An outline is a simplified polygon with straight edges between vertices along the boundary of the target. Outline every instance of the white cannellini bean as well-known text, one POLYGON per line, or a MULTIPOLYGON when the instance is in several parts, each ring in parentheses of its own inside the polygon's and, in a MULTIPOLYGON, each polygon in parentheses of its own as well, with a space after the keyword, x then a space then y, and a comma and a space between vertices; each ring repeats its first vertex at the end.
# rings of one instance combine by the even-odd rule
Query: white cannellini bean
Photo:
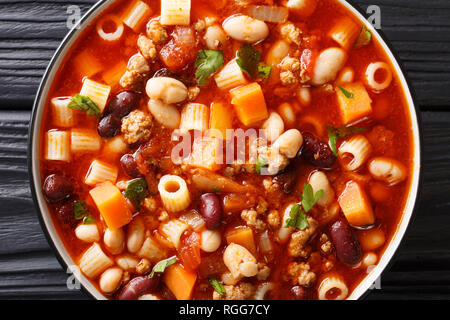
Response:
POLYGON ((348 140, 342 143, 338 150, 338 154, 340 161, 345 170, 352 171, 359 169, 365 162, 368 158, 372 149, 371 145, 367 138, 362 135, 357 135, 352 137, 348 140), (346 156, 350 156, 349 155, 353 158, 348 162, 347 161, 346 156))
POLYGON ((325 173, 321 171, 315 171, 310 175, 309 179, 309 183, 313 189, 315 195, 319 190, 323 190, 324 192, 323 196, 317 202, 320 206, 325 207, 332 203, 335 197, 335 193, 331 186, 327 177, 325 173))
POLYGON ((284 243, 288 240, 291 234, 294 230, 292 227, 285 228, 287 221, 290 217, 290 212, 292 208, 295 204, 289 204, 285 209, 283 215, 281 224, 279 230, 278 229, 277 240, 278 242, 283 244, 284 243))
POLYGON ((133 221, 128 225, 127 234, 128 238, 127 239, 127 247, 129 252, 131 253, 135 253, 139 251, 144 241, 145 235, 145 226, 143 221, 141 217, 137 217, 133 219, 133 221))
POLYGON ((179 111, 174 105, 166 104, 160 100, 156 100, 150 99, 148 103, 148 110, 160 124, 169 129, 177 129, 179 126, 181 120, 181 116, 179 111))
POLYGON ((118 287, 121 281, 123 273, 123 270, 117 267, 113 267, 108 269, 104 271, 100 278, 99 282, 99 286, 103 293, 111 293, 115 291, 118 287))
POLYGON ((139 262, 138 259, 137 259, 130 255, 123 255, 116 257, 116 259, 115 260, 117 265, 121 268, 126 271, 134 271, 136 267, 139 262))
POLYGON ((301 87, 298 89, 297 98, 301 105, 306 106, 310 105, 312 99, 311 95, 311 91, 309 87, 301 87))
POLYGON ((271 66, 274 67, 280 64, 283 59, 289 54, 290 46, 288 42, 284 40, 279 40, 272 45, 268 52, 266 56, 266 63, 271 66))
POLYGON ((221 27, 217 25, 213 25, 209 27, 208 27, 205 34, 204 38, 207 46, 209 49, 216 50, 223 47, 226 43, 227 41, 227 37, 225 33, 221 27))
POLYGON ((75 233, 78 239, 79 239, 85 242, 95 242, 99 241, 100 237, 97 225, 95 224, 88 224, 90 225, 81 224, 75 229, 75 233))
POLYGON ((230 17, 223 22, 223 28, 227 34, 227 35, 236 40, 245 42, 254 43, 262 40, 266 38, 269 34, 269 29, 266 23, 260 20, 255 19, 245 15, 239 15, 230 17))
POLYGON ((284 131, 284 124, 283 120, 279 114, 275 112, 271 112, 269 117, 263 124, 261 128, 263 129, 269 142, 273 142, 280 137, 280 136, 284 131))
POLYGON ((317 58, 313 72, 312 80, 312 84, 317 85, 321 85, 329 82, 335 79, 337 74, 343 66, 347 58, 347 54, 343 49, 339 48, 332 47, 322 51, 317 58))
POLYGON ((137 299, 140 300, 162 300, 160 299, 156 296, 152 294, 146 294, 141 296, 137 299))
POLYGON ((283 119, 286 126, 290 127, 294 126, 296 121, 296 117, 295 112, 291 104, 287 102, 281 104, 278 108, 278 112, 283 119))
POLYGON ((349 83, 353 82, 354 78, 354 72, 352 68, 350 67, 346 67, 342 69, 339 74, 336 82, 339 83, 349 83))
POLYGON ((220 247, 221 243, 221 235, 220 231, 216 230, 204 230, 201 234, 201 249, 204 251, 209 253, 214 252, 220 247))
POLYGON ((148 80, 146 86, 146 92, 149 98, 156 100, 160 100, 167 104, 172 104, 179 103, 186 100, 188 96, 188 90, 186 86, 180 81, 176 79, 168 77, 156 77, 148 80))
POLYGON ((376 265, 377 261, 378 261, 378 257, 375 253, 371 252, 365 253, 362 259, 362 264, 364 267, 368 267, 371 266, 376 265))
POLYGON ((374 178, 385 182, 391 185, 399 183, 406 179, 407 175, 406 167, 397 160, 385 157, 379 157, 371 159, 368 165, 369 171, 374 178))
POLYGON ((125 234, 122 228, 120 228, 112 232, 110 229, 106 229, 104 234, 104 238, 103 240, 106 248, 110 253, 115 255, 119 254, 124 250, 125 244, 125 234))
POLYGON ((365 81, 368 86, 373 90, 377 91, 381 91, 387 88, 391 83, 393 78, 391 68, 387 63, 383 62, 373 62, 368 65, 365 74, 365 81), (375 77, 376 73, 382 70, 384 73, 384 80, 380 83, 375 77))
POLYGON ((234 243, 230 243, 224 251, 223 258, 224 263, 231 273, 234 278, 238 278, 242 276, 247 277, 251 277, 256 275, 258 271, 257 261, 253 255, 244 247, 234 243))
POLYGON ((295 157, 300 149, 303 143, 303 138, 299 130, 295 129, 292 129, 285 132, 277 139, 273 145, 275 149, 279 150, 280 154, 284 155, 291 159, 295 157))

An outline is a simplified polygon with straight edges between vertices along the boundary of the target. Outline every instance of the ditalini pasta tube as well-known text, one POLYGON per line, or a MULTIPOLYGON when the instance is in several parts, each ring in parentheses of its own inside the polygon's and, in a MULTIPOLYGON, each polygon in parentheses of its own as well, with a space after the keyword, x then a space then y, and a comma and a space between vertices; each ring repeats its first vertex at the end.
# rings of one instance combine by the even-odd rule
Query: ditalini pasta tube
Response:
POLYGON ((113 260, 106 255, 102 250, 98 243, 94 243, 83 255, 80 260, 80 269, 87 277, 92 278, 96 277, 105 270, 110 267, 114 264, 113 260))
POLYGON ((53 124, 59 127, 65 127, 63 128, 72 127, 75 123, 75 117, 74 110, 67 108, 71 100, 71 97, 58 97, 51 100, 53 124))
POLYGON ((71 148, 72 152, 77 152, 88 151, 92 152, 99 151, 101 147, 101 139, 96 131, 91 130, 79 129, 73 129, 71 133, 71 148))
POLYGON ((161 24, 166 25, 189 25, 190 21, 191 0, 161 0, 161 24))
POLYGON ((118 173, 118 168, 107 163, 98 160, 94 160, 91 165, 85 179, 85 182, 87 185, 94 186, 102 182, 109 181, 115 183, 117 179, 118 173))
POLYGON ((70 136, 69 132, 63 131, 48 131, 46 134, 46 141, 45 158, 46 160, 63 161, 70 161, 71 156, 70 153, 70 136))
POLYGON ((111 87, 94 81, 89 79, 86 79, 83 84, 82 88, 80 92, 81 95, 87 96, 99 107, 102 112, 105 107, 110 93, 111 87))
POLYGON ((166 209, 171 212, 176 212, 181 211, 185 209, 189 206, 190 202, 190 195, 185 180, 178 176, 172 175, 166 175, 161 178, 158 187, 159 192, 163 203, 166 209))
POLYGON ((147 18, 148 18, 152 11, 151 9, 145 2, 141 1, 135 1, 129 8, 125 15, 124 16, 123 21, 125 25, 126 25, 135 31, 137 31, 138 30, 140 26, 142 26, 146 19, 147 18))

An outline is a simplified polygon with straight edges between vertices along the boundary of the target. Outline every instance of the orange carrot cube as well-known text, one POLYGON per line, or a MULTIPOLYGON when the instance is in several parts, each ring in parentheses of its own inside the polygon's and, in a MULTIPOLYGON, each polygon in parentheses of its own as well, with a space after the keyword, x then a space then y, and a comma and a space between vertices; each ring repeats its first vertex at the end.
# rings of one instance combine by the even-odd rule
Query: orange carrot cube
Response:
POLYGON ((372 113, 372 107, 371 105, 372 101, 367 92, 364 86, 361 82, 355 82, 357 83, 343 84, 340 87, 342 88, 336 88, 336 90, 341 116, 342 120, 345 125, 352 123, 365 117, 372 113))
POLYGON ((222 103, 218 102, 214 102, 211 106, 210 113, 210 122, 211 136, 219 138, 226 139, 226 129, 233 129, 232 122, 233 122, 231 109, 222 103))
POLYGON ((371 203, 369 198, 361 186, 357 182, 351 181, 347 183, 346 187, 340 196, 338 200, 340 206, 345 216, 350 224, 356 226, 364 226, 373 224, 375 220, 371 203))
POLYGON ((106 223, 109 229, 113 231, 118 229, 123 226, 128 224, 132 219, 132 213, 126 200, 118 188, 110 182, 108 181, 96 187, 89 192, 99 211, 106 223))
POLYGON ((244 247, 249 250, 252 254, 256 254, 256 246, 255 246, 253 230, 251 228, 247 227, 243 227, 241 228, 236 228, 231 230, 226 233, 226 238, 227 244, 233 243, 238 244, 244 247))
POLYGON ((249 126, 265 119, 268 117, 268 113, 266 104, 263 92, 261 86, 256 82, 231 90, 230 92, 232 99, 231 103, 234 105, 237 115, 239 119, 244 125, 249 126))
POLYGON ((169 289, 175 296, 179 300, 190 300, 195 283, 197 279, 197 275, 196 272, 190 272, 185 269, 179 264, 174 264, 166 269, 163 277, 163 281, 169 289))

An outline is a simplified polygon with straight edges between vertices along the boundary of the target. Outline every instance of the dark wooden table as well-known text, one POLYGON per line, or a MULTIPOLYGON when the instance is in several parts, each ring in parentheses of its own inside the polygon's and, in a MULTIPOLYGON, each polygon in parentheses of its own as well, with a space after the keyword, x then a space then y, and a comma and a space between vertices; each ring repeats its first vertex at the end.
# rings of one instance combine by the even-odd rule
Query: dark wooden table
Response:
MULTIPOLYGON (((68 5, 79 5, 83 14, 96 0, 48 1, 14 0, 0 0, 0 9, 0 298, 83 299, 90 298, 85 293, 67 288, 66 283, 68 276, 57 261, 41 230, 30 194, 27 166, 27 133, 31 108, 36 90, 49 60, 63 37, 68 31, 66 25, 68 5)), ((403 245, 396 255, 391 269, 382 276, 380 290, 373 290, 366 299, 450 299, 450 64, 450 0, 358 0, 358 4, 364 9, 373 4, 380 6, 382 29, 400 55, 417 96, 417 102, 421 112, 424 140, 423 185, 417 214, 410 227, 403 245)))

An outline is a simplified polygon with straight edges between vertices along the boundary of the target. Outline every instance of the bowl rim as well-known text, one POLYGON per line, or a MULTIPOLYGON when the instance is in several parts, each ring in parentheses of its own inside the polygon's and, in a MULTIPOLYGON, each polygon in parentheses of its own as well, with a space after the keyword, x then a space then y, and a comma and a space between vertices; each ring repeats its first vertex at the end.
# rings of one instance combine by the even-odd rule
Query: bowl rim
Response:
MULTIPOLYGON (((78 266, 74 262, 66 249, 55 228, 41 190, 40 165, 39 161, 40 145, 40 126, 45 105, 52 81, 64 58, 67 53, 86 27, 90 23, 105 9, 117 0, 99 0, 89 9, 63 39, 52 57, 41 81, 33 105, 28 134, 28 153, 27 160, 31 192, 39 222, 47 240, 54 252, 57 259, 66 272, 71 272, 79 282, 81 290, 96 299, 105 300, 106 298, 80 271, 78 266)), ((354 288, 347 299, 352 300, 363 299, 370 291, 370 287, 392 264, 395 258, 395 254, 405 238, 406 231, 412 220, 418 206, 422 176, 422 148, 423 138, 420 119, 420 111, 417 106, 414 92, 397 53, 383 32, 374 28, 367 20, 364 15, 364 11, 352 0, 336 0, 353 13, 355 17, 369 29, 376 38, 393 66, 402 85, 403 91, 408 108, 413 134, 413 160, 414 164, 412 181, 403 214, 395 233, 375 268, 354 288)))

